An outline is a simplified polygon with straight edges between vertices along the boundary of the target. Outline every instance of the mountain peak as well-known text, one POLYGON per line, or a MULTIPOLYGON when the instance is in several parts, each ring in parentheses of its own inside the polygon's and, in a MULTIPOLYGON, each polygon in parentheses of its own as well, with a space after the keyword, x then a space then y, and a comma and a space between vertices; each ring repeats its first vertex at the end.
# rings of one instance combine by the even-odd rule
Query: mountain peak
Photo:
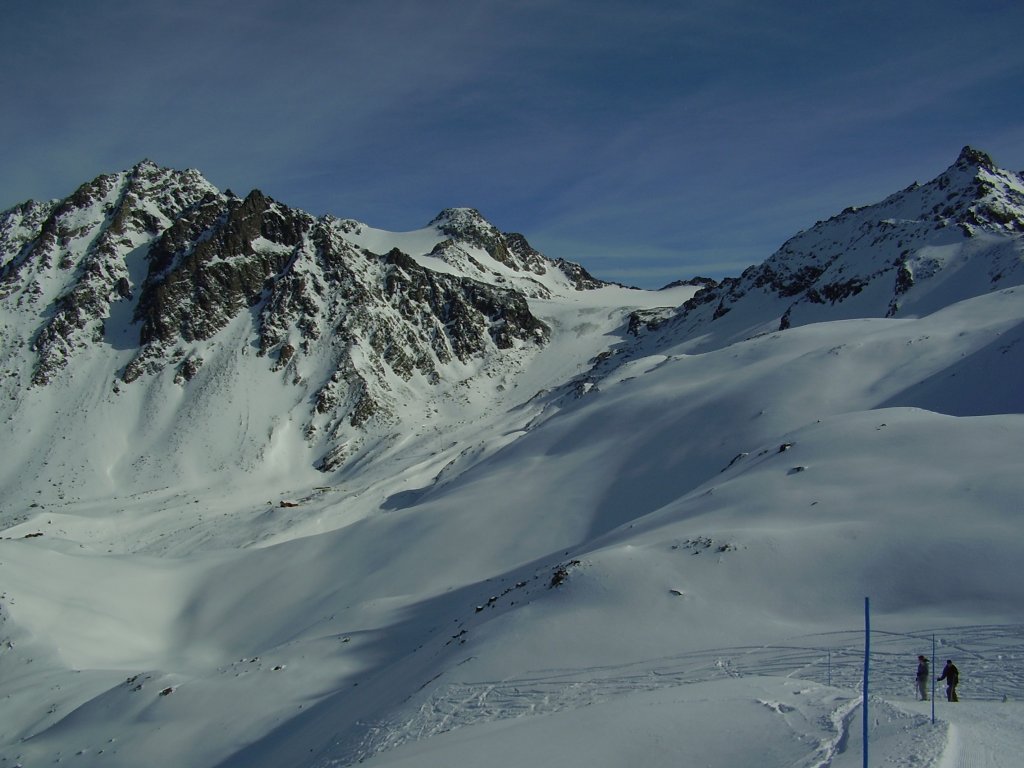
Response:
POLYGON ((159 165, 149 158, 143 158, 132 167, 131 171, 140 171, 145 170, 150 171, 159 169, 159 165))
POLYGON ((465 207, 451 207, 443 210, 430 222, 429 226, 434 226, 446 234, 453 234, 484 230, 495 229, 482 215, 477 209, 465 207))
POLYGON ((967 145, 962 148, 962 149, 954 165, 963 168, 971 166, 976 166, 991 171, 995 169, 995 165, 991 157, 986 153, 967 145))
POLYGON ((461 208, 446 208, 431 221, 429 225, 436 228, 441 234, 458 241, 463 241, 483 248, 500 261, 506 261, 504 253, 505 249, 501 239, 501 232, 483 217, 477 209, 463 207, 461 208))
POLYGON ((702 289, 681 308, 687 331, 704 350, 776 327, 782 329, 840 317, 887 317, 929 314, 955 301, 1018 284, 1024 279, 1021 235, 1024 231, 1024 177, 998 168, 988 154, 966 145, 953 165, 925 185, 914 184, 876 204, 847 210, 792 237, 764 263, 749 268, 738 278, 726 278, 719 287, 702 289), (707 333, 707 325, 716 321, 720 337, 707 333), (731 319, 718 323, 728 313, 731 319))

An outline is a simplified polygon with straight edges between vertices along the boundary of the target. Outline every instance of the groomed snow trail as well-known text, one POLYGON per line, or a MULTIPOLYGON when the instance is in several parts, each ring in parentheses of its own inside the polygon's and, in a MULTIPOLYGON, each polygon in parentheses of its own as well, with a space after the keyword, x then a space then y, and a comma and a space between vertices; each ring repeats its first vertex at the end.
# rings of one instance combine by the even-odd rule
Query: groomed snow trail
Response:
POLYGON ((939 716, 949 722, 949 736, 945 752, 936 768, 1018 768, 1024 761, 1024 710, 1018 702, 980 702, 962 701, 958 704, 943 704, 939 716))

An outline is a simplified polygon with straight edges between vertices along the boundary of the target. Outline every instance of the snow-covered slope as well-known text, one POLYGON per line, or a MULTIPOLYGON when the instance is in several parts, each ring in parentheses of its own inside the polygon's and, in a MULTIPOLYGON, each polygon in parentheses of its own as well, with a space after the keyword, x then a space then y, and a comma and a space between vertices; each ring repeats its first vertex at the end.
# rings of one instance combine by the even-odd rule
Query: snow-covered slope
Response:
POLYGON ((827 320, 864 317, 904 317, 924 315, 963 299, 1024 281, 1024 175, 999 169, 985 153, 966 146, 952 166, 924 186, 916 183, 874 205, 849 209, 794 236, 764 263, 749 268, 739 277, 705 289, 684 306, 674 322, 673 333, 688 336, 694 350, 708 349, 766 331, 827 320))
MULTIPOLYGON (((3 231, 20 255, 4 266, 5 432, 0 489, 0 756, 8 766, 65 763, 90 766, 599 765, 858 766, 864 596, 874 611, 872 755, 897 766, 1009 765, 1019 755, 1024 632, 1015 608, 1023 599, 1019 457, 1024 441, 1024 289, 1019 276, 1020 232, 978 211, 957 252, 962 277, 1002 264, 999 280, 916 279, 896 312, 864 290, 829 305, 791 297, 790 327, 778 329, 780 297, 759 288, 738 294, 730 312, 697 323, 696 285, 652 293, 599 284, 516 243, 467 210, 448 211, 420 233, 386 233, 352 221, 311 221, 275 202, 204 192, 181 228, 218 209, 205 242, 229 243, 255 210, 279 246, 293 224, 331 232, 313 249, 297 244, 261 298, 206 338, 175 325, 185 349, 141 357, 149 368, 128 383, 118 373, 140 356, 140 346, 103 339, 68 345, 66 362, 29 387, 41 356, 26 318, 63 296, 29 254, 34 230, 57 209, 24 205, 3 231), (340 293, 316 290, 326 265, 414 285, 387 295, 425 298, 442 278, 515 292, 543 332, 544 342, 494 346, 439 367, 435 384, 386 373, 393 405, 385 423, 363 429, 331 472, 315 470, 308 418, 312 390, 281 376, 279 344, 294 342, 297 366, 331 376, 330 333, 310 336, 304 318, 338 318, 340 293), (942 702, 934 725, 927 704, 912 701, 916 655, 930 652, 933 639, 961 668, 961 713, 942 702), (308 311, 270 312, 289 297, 328 297, 308 311), (259 354, 269 318, 289 318, 264 357, 259 354), (204 358, 190 378, 175 382, 191 352, 204 358), (43 292, 32 310, 32 279, 43 292)), ((171 246, 167 228, 132 259, 152 265, 130 279, 133 307, 158 294, 155 264, 185 264, 196 251, 171 246)), ((139 329, 151 316, 111 300, 102 328, 139 329)), ((869 275, 888 258, 864 244, 846 267, 869 275)), ((277 260, 275 247, 250 238, 232 261, 277 260)), ((358 307, 384 325, 409 312, 386 302, 358 307)), ((912 254, 936 247, 928 228, 903 235, 912 254)), ((196 274, 216 272, 217 249, 197 246, 196 274)), ((396 359, 366 342, 366 348, 364 372, 396 359)), ((901 204, 906 220, 925 220, 906 197, 901 204)))
POLYGON ((550 329, 530 309, 528 299, 564 298, 603 287, 580 267, 541 256, 519 235, 501 233, 472 209, 448 209, 421 232, 392 234, 328 217, 315 219, 253 191, 243 199, 214 189, 196 172, 164 170, 147 161, 126 172, 99 177, 62 202, 29 203, 0 215, 0 336, 5 362, 0 416, 23 438, 23 449, 0 470, 0 479, 15 496, 56 488, 62 496, 130 489, 141 491, 206 482, 227 466, 297 478, 308 485, 313 468, 330 474, 410 428, 447 428, 449 415, 471 401, 491 401, 550 343, 550 329), (82 452, 85 442, 102 444, 103 450, 82 452), (52 429, 60 429, 62 442, 52 441, 52 429))

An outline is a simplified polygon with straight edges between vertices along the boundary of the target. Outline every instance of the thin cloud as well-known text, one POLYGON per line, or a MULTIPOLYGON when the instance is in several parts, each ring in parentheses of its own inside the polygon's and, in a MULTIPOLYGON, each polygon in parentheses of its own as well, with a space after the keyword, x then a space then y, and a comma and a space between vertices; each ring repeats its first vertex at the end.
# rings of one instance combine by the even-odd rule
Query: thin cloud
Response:
POLYGON ((398 229, 420 227, 444 206, 471 204, 503 228, 559 238, 613 259, 619 249, 606 247, 609 223, 628 223, 628 237, 702 263, 745 249, 767 255, 790 234, 851 204, 870 203, 906 184, 941 172, 963 144, 975 142, 1011 167, 1024 166, 1024 106, 1009 95, 1024 73, 1024 50, 1014 41, 1024 10, 981 0, 968 12, 952 1, 822 6, 795 0, 767 6, 738 2, 646 2, 630 5, 610 0, 554 0, 363 3, 197 0, 37 4, 13 0, 0 30, 0 61, 8 118, 0 124, 0 208, 30 197, 62 195, 101 172, 125 168, 145 156, 167 165, 198 168, 217 185, 241 192, 255 186, 288 204, 398 229))

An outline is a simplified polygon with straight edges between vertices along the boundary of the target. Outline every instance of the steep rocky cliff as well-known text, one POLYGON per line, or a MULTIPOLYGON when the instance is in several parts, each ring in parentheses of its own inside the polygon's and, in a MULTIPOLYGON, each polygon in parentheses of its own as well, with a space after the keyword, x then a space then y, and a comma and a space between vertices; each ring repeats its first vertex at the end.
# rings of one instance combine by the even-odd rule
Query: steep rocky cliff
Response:
MULTIPOLYGON (((297 399, 307 401, 306 436, 340 442, 343 433, 375 422, 388 423, 407 394, 395 391, 415 379, 421 390, 442 393, 475 376, 492 376, 517 369, 549 340, 550 329, 531 312, 527 298, 551 296, 603 286, 577 265, 551 260, 532 248, 522 235, 502 233, 473 209, 447 209, 413 237, 373 230, 355 221, 311 216, 253 190, 244 198, 218 191, 195 171, 175 171, 145 161, 126 172, 101 176, 62 201, 28 202, 0 215, 0 298, 12 310, 2 338, 22 364, 10 366, 4 381, 8 392, 47 385, 73 372, 79 359, 99 360, 115 394, 150 377, 170 376, 178 386, 188 387, 212 356, 223 355, 226 345, 244 357, 252 349, 268 368, 301 392, 297 399)), ((332 449, 322 466, 335 467, 340 454, 332 449)))

